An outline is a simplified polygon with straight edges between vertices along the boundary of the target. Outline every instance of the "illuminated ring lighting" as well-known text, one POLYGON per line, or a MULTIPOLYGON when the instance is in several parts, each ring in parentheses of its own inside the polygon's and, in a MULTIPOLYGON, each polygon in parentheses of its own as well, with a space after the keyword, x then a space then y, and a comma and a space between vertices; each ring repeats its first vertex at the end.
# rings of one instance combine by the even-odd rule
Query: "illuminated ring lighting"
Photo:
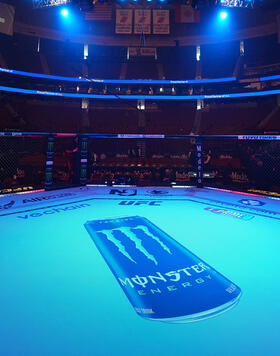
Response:
MULTIPOLYGON (((36 78, 41 78, 55 80, 60 80, 65 81, 94 83, 115 84, 177 84, 175 85, 182 84, 208 83, 229 82, 236 81, 237 77, 229 77, 209 79, 191 80, 129 80, 107 79, 81 78, 70 77, 49 75, 44 74, 21 71, 10 69, 0 67, 0 72, 16 75, 26 76, 36 78)), ((260 77, 260 81, 264 81, 275 80, 280 79, 280 75, 274 75, 270 76, 260 77)))
POLYGON ((168 95, 115 95, 107 94, 109 95, 89 94, 82 94, 68 93, 54 92, 35 90, 26 89, 10 87, 0 86, 0 91, 14 92, 17 93, 29 94, 51 96, 64 97, 81 98, 104 99, 130 99, 161 100, 186 100, 209 99, 223 99, 245 97, 252 97, 272 95, 280 94, 280 89, 274 90, 242 93, 224 94, 202 95, 191 95, 187 96, 181 95, 182 96, 168 95))
POLYGON ((9 74, 25 76, 36 78, 42 78, 46 79, 67 81, 76 82, 81 82, 107 84, 174 84, 178 85, 191 84, 213 83, 217 83, 228 82, 236 81, 237 77, 229 77, 209 79, 189 80, 130 80, 108 79, 81 78, 58 76, 50 75, 21 71, 10 69, 0 67, 0 72, 3 72, 9 74))
POLYGON ((280 75, 274 75, 270 76, 260 77, 260 81, 265 81, 278 80, 280 79, 280 75))

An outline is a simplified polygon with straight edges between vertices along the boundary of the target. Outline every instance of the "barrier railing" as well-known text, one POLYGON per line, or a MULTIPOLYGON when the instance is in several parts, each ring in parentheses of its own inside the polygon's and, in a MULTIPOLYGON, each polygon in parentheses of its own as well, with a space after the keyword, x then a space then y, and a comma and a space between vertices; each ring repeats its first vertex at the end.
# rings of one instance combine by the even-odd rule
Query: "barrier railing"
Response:
POLYGON ((206 186, 247 191, 272 191, 280 194, 280 136, 240 136, 233 135, 229 136, 217 135, 208 136, 184 135, 112 134, 93 134, 22 132, 1 132, 0 137, 0 193, 20 192, 28 190, 41 189, 53 189, 78 185, 92 184, 155 185, 194 185, 200 187, 206 186))
POLYGON ((140 99, 145 100, 195 100, 202 99, 213 100, 222 99, 243 98, 252 97, 267 96, 276 95, 280 94, 280 89, 267 90, 253 91, 230 93, 224 93, 196 95, 170 95, 162 94, 158 95, 142 94, 138 95, 132 94, 95 94, 67 92, 51 91, 33 89, 15 88, 17 87, 0 86, 0 91, 6 92, 32 95, 49 96, 71 98, 79 98, 98 99, 121 100, 119 99, 132 100, 136 100, 140 99))
POLYGON ((167 84, 196 84, 217 83, 232 82, 237 80, 236 76, 230 77, 215 78, 209 79, 210 78, 200 79, 176 80, 144 80, 140 79, 136 80, 122 79, 108 79, 86 78, 69 77, 61 76, 51 75, 22 71, 0 67, 0 72, 8 74, 37 78, 49 79, 54 80, 76 82, 96 83, 113 84, 158 84, 162 85, 167 84))

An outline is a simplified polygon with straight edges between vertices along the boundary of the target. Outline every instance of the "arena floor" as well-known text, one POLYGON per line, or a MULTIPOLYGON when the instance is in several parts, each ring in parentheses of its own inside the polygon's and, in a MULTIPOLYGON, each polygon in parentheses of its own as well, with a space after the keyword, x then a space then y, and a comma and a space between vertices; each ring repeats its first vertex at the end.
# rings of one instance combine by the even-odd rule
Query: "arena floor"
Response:
POLYGON ((280 199, 206 188, 176 188, 93 187, 89 187, 4 196, 0 196, 0 218, 1 226, 0 249, 0 355, 11 356, 132 356, 155 355, 248 356, 279 355, 280 279, 280 199), (240 301, 233 309, 213 318, 193 323, 173 324, 146 320, 137 315, 84 227, 84 223, 89 220, 122 216, 141 216, 148 219, 239 286, 243 292, 240 301))

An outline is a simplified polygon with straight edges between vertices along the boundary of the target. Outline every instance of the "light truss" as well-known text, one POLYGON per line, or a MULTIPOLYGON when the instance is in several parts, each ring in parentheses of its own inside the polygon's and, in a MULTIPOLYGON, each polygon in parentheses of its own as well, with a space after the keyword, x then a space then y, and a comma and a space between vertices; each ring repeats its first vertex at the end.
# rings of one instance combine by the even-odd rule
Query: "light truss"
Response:
POLYGON ((254 6, 255 0, 219 0, 219 4, 222 6, 229 7, 236 7, 249 8, 253 8, 254 6))
POLYGON ((37 9, 38 8, 50 7, 54 6, 63 5, 72 2, 72 0, 33 0, 33 8, 37 9))

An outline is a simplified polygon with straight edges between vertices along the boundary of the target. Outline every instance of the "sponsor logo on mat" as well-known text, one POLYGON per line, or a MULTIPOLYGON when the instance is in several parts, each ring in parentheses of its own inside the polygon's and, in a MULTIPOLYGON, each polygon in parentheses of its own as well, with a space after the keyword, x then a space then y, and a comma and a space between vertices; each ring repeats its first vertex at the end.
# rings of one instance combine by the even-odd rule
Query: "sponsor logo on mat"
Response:
POLYGON ((250 220, 254 218, 254 216, 253 215, 240 212, 236 211, 231 211, 231 210, 215 208, 208 207, 204 209, 206 210, 216 214, 224 216, 227 216, 243 220, 250 220))
POLYGON ((111 195, 128 196, 135 196, 137 194, 137 190, 135 189, 111 189, 109 193, 111 195))
POLYGON ((59 194, 55 194, 43 196, 26 199, 23 199, 22 202, 24 204, 28 203, 39 202, 53 199, 66 197, 70 196, 74 196, 77 194, 73 193, 61 193, 59 194))
POLYGON ((118 204, 121 205, 138 206, 143 205, 156 206, 160 206, 162 202, 163 201, 157 200, 138 200, 140 201, 134 200, 126 200, 122 201, 118 204))
POLYGON ((6 210, 11 208, 15 203, 16 202, 12 200, 11 202, 10 200, 10 202, 3 205, 0 205, 0 210, 6 210))
POLYGON ((134 309, 140 316, 153 320, 182 323, 201 320, 221 313, 232 308, 238 301, 241 294, 240 288, 204 262, 153 223, 144 217, 138 216, 129 216, 87 221, 85 226, 94 243, 110 268, 122 289, 128 298, 134 309))
POLYGON ((80 204, 63 207, 57 208, 52 208, 39 212, 28 214, 18 215, 17 218, 21 219, 26 220, 30 218, 34 218, 41 217, 45 215, 50 215, 69 211, 83 208, 88 207, 91 205, 87 203, 83 203, 85 204, 80 204))
POLYGON ((258 200, 248 199, 243 199, 239 201, 241 203, 248 206, 248 205, 253 206, 261 206, 265 205, 265 203, 258 200))

